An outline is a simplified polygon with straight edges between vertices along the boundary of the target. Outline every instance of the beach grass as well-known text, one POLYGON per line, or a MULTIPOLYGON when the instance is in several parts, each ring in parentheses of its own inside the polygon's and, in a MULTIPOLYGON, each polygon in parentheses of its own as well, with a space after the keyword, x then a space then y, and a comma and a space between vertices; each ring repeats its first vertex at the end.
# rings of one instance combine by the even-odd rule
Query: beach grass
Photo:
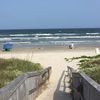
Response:
POLYGON ((96 55, 98 56, 94 56, 90 58, 82 60, 80 60, 80 65, 79 63, 80 67, 80 71, 81 70, 84 72, 90 77, 98 83, 100 84, 100 55, 96 55))
POLYGON ((90 77, 98 83, 100 84, 100 55, 95 55, 97 56, 88 56, 74 57, 69 59, 65 58, 66 62, 67 61, 72 60, 70 61, 74 60, 79 59, 79 64, 80 62, 79 66, 79 69, 84 72, 90 77), (67 59, 68 60, 66 60, 66 59, 67 59))
POLYGON ((13 80, 24 73, 27 72, 37 71, 42 69, 42 66, 38 63, 33 63, 29 61, 25 60, 15 59, 0 59, 0 88, 6 85, 13 80))

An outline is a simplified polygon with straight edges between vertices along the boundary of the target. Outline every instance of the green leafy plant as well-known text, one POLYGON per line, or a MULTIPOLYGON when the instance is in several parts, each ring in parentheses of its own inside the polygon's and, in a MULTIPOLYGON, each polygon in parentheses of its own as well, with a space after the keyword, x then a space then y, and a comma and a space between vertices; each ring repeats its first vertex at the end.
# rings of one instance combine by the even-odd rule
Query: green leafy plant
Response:
POLYGON ((80 66, 79 69, 84 72, 90 77, 96 81, 96 82, 100 84, 100 55, 95 55, 97 56, 85 56, 77 57, 69 58, 69 60, 74 60, 78 59, 80 63, 79 66, 80 66))
POLYGON ((42 69, 42 66, 38 63, 33 63, 29 61, 17 59, 0 59, 0 88, 6 85, 11 81, 15 79, 17 77, 21 75, 26 72, 31 72, 29 71, 33 72, 31 71, 37 71, 42 69))

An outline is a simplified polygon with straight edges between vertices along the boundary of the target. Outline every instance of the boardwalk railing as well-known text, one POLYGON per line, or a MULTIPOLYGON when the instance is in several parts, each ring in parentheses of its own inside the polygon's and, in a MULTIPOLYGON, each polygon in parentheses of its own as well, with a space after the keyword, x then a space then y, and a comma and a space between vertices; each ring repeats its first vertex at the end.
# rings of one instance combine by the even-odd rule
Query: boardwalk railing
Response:
POLYGON ((100 85, 98 84, 84 73, 82 72, 78 72, 74 71, 71 67, 68 66, 68 71, 70 79, 71 77, 72 83, 72 92, 73 100, 100 100, 100 85))
POLYGON ((42 84, 47 83, 45 82, 49 79, 51 71, 51 67, 49 67, 45 69, 38 72, 29 72, 22 75, 17 78, 8 85, 0 89, 0 100, 35 100, 36 96, 39 94, 42 84))

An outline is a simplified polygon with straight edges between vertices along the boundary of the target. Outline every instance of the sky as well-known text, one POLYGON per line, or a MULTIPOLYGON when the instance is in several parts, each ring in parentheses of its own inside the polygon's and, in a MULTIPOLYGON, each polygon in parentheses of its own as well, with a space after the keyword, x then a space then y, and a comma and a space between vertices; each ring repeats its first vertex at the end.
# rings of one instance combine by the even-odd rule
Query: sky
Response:
POLYGON ((100 0, 0 0, 0 29, 29 29, 46 28, 99 28, 100 26, 100 0))

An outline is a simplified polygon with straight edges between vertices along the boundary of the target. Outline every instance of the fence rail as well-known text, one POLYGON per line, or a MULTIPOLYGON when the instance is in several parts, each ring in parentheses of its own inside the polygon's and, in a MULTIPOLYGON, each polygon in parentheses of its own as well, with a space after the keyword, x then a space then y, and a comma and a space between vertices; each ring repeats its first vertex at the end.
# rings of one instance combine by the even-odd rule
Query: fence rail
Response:
POLYGON ((38 72, 29 72, 22 75, 17 78, 11 82, 11 83, 4 87, 0 89, 0 100, 35 100, 35 99, 39 92, 41 85, 47 81, 50 77, 51 71, 51 67, 49 67, 45 69, 38 72))
POLYGON ((68 66, 68 72, 72 81, 72 89, 73 93, 72 91, 73 100, 100 100, 100 85, 97 83, 83 72, 78 72, 74 71, 71 67, 68 66))

